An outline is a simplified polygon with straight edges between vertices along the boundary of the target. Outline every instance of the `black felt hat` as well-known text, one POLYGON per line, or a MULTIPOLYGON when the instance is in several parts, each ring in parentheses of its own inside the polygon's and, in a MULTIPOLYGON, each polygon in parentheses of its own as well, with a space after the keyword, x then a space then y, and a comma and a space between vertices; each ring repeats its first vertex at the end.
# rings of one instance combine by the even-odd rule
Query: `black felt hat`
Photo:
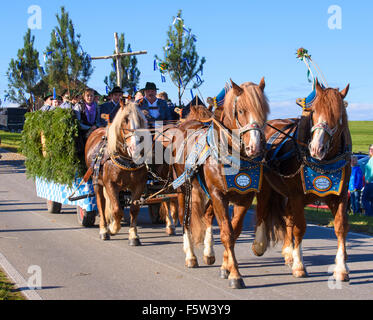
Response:
POLYGON ((115 86, 117 87, 114 87, 110 93, 110 94, 119 93, 123 93, 123 91, 119 86, 115 86))
POLYGON ((145 88, 141 90, 158 90, 158 87, 157 89, 155 83, 149 82, 147 82, 145 88))

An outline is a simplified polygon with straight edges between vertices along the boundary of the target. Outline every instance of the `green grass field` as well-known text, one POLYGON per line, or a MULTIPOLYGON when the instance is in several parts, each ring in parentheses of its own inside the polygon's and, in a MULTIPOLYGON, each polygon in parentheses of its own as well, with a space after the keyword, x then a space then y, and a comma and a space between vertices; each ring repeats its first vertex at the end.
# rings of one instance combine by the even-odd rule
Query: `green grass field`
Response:
POLYGON ((6 149, 10 151, 17 152, 19 149, 21 141, 21 133, 13 133, 0 130, 0 148, 2 148, 6 149))
POLYGON ((368 149, 370 144, 373 144, 373 121, 350 121, 349 126, 352 138, 352 148, 353 152, 361 152, 368 153, 368 149))
POLYGON ((15 289, 13 285, 6 276, 4 272, 0 269, 0 301, 3 300, 26 300, 25 296, 21 293, 15 289))

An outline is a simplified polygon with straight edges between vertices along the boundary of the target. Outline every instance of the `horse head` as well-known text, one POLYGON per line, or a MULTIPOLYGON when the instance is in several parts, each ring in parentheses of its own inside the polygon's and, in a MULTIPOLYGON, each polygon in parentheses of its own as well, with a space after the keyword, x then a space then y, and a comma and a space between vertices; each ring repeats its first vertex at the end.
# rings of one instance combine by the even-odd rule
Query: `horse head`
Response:
POLYGON ((263 127, 265 124, 269 110, 267 99, 264 93, 265 83, 264 78, 262 78, 259 85, 249 82, 243 83, 240 87, 231 80, 232 88, 227 94, 224 104, 224 114, 223 121, 227 127, 232 130, 236 130, 240 137, 242 151, 247 157, 252 158, 259 156, 264 150, 264 138, 263 127))
POLYGON ((323 88, 316 78, 316 98, 311 108, 311 139, 309 146, 310 155, 314 158, 320 160, 325 159, 334 143, 338 141, 336 137, 340 136, 344 128, 348 127, 347 120, 346 105, 343 101, 349 90, 349 85, 347 85, 345 89, 341 91, 333 88, 323 88))
POLYGON ((124 99, 120 99, 120 106, 121 106, 108 130, 108 153, 118 153, 132 157, 136 148, 140 142, 140 137, 136 134, 136 130, 147 128, 147 121, 144 115, 135 102, 130 101, 126 103, 124 99))

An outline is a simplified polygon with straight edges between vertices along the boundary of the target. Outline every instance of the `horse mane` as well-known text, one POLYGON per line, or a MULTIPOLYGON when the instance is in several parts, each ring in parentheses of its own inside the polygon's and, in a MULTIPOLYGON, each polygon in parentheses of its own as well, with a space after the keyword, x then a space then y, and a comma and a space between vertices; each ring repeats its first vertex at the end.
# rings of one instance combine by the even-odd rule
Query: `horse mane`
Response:
POLYGON ((107 131, 107 147, 109 154, 117 152, 119 143, 121 139, 121 132, 122 126, 124 119, 128 118, 133 121, 134 129, 139 128, 143 128, 147 127, 147 121, 144 115, 135 102, 131 101, 125 104, 121 99, 120 102, 121 107, 119 109, 107 131))
MULTIPOLYGON (((239 86, 243 89, 243 93, 240 96, 239 103, 243 104, 247 106, 248 110, 253 116, 262 126, 267 120, 267 115, 269 112, 269 107, 268 100, 264 93, 259 86, 251 82, 246 82, 239 86)), ((224 103, 224 114, 229 120, 232 124, 234 120, 233 118, 234 116, 232 110, 233 102, 234 104, 235 95, 232 89, 227 92, 224 103)))
POLYGON ((313 106, 315 113, 324 115, 325 119, 324 120, 328 122, 329 126, 333 128, 337 125, 338 122, 341 117, 343 118, 343 122, 347 121, 347 116, 341 95, 338 89, 328 88, 318 92, 313 106))

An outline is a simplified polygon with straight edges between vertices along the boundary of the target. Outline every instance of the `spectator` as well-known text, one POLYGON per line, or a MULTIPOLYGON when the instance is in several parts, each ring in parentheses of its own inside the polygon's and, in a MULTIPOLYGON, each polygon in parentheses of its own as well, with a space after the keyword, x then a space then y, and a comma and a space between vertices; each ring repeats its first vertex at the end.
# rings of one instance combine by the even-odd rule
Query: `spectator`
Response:
POLYGON ((54 109, 55 107, 52 106, 53 93, 49 92, 44 96, 44 104, 41 108, 40 110, 43 111, 50 111, 54 109))
POLYGON ((365 180, 365 186, 363 191, 362 200, 363 206, 365 210, 365 214, 368 216, 373 216, 373 144, 371 144, 369 148, 369 160, 365 166, 364 172, 365 180))
POLYGON ((175 107, 175 106, 168 97, 168 95, 167 93, 163 91, 164 92, 160 92, 157 96, 158 99, 161 99, 166 101, 170 111, 172 118, 172 120, 177 120, 179 119, 179 115, 174 111, 175 107))
POLYGON ((134 98, 135 101, 139 101, 144 98, 143 92, 140 90, 141 91, 137 91, 134 98))
POLYGON ((353 214, 361 213, 360 199, 361 195, 361 190, 363 187, 363 173, 359 165, 358 166, 357 157, 352 155, 351 160, 351 174, 349 184, 350 198, 353 214))
POLYGON ((109 116, 110 122, 112 122, 116 114, 120 107, 119 101, 122 96, 123 96, 123 92, 121 88, 119 87, 114 87, 112 91, 109 93, 109 97, 111 97, 111 100, 101 105, 100 108, 100 126, 105 126, 107 125, 107 121, 101 117, 101 115, 106 114, 110 115, 109 116))
POLYGON ((83 99, 76 104, 73 109, 79 122, 79 126, 83 137, 84 142, 86 141, 91 132, 93 132, 99 125, 99 113, 97 105, 94 100, 94 89, 86 88, 83 94, 83 99))
POLYGON ((147 82, 145 87, 143 90, 145 94, 144 98, 138 102, 140 108, 144 113, 148 121, 149 126, 154 127, 156 121, 172 120, 172 116, 168 107, 167 102, 163 100, 156 97, 157 91, 156 85, 151 82, 147 82))

